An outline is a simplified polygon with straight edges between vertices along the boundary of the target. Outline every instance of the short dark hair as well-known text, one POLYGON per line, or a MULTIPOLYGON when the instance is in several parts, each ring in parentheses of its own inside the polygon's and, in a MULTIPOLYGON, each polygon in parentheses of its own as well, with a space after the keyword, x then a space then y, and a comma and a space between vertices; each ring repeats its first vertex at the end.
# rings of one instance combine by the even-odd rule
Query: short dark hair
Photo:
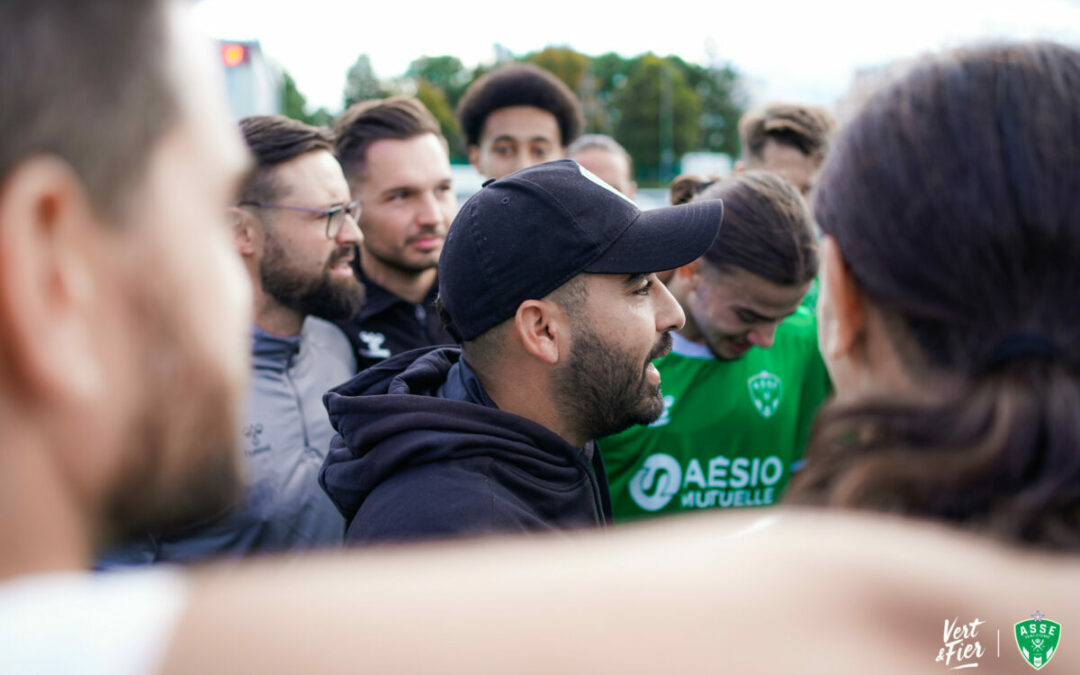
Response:
POLYGON ((278 197, 279 186, 275 183, 273 168, 306 153, 318 150, 333 151, 333 138, 328 130, 306 124, 290 118, 278 115, 247 116, 238 122, 241 133, 255 160, 256 166, 247 179, 241 191, 241 201, 268 201, 278 197))
MULTIPOLYGON (((473 338, 462 342, 462 352, 470 366, 479 371, 487 370, 495 363, 503 347, 502 336, 515 319, 510 317, 473 338)), ((586 302, 588 297, 588 291, 583 274, 578 274, 544 297, 553 301, 562 307, 572 321, 582 321, 586 302)), ((434 306, 443 325, 449 328, 453 323, 453 318, 442 303, 440 297, 435 297, 434 306)))
POLYGON ((711 183, 692 200, 722 199, 724 206, 723 224, 717 238, 703 256, 703 261, 722 271, 731 268, 743 269, 776 284, 787 286, 802 285, 812 280, 818 272, 818 250, 813 221, 808 205, 793 185, 777 175, 763 171, 746 171, 719 182, 711 183))
POLYGON ((584 119, 580 104, 573 92, 560 80, 550 72, 532 64, 515 64, 496 69, 475 80, 468 88, 457 107, 457 117, 468 146, 479 145, 487 117, 493 112, 505 108, 517 106, 528 106, 545 110, 554 116, 559 128, 561 145, 567 146, 580 135, 584 126, 584 119))
POLYGON ((335 152, 351 184, 354 177, 362 180, 368 148, 377 141, 386 139, 405 140, 429 133, 436 135, 445 146, 447 142, 442 133, 438 122, 420 101, 412 97, 397 96, 384 99, 377 99, 354 103, 333 122, 336 139, 335 152))
POLYGON ((127 192, 144 171, 158 140, 179 116, 178 102, 169 77, 162 45, 167 43, 164 2, 141 0, 96 0, 92 2, 61 2, 54 0, 4 0, 0 8, 0 181, 22 161, 33 154, 52 154, 68 163, 86 187, 89 199, 104 212, 116 215, 127 192))
POLYGON ((709 187, 716 183, 718 179, 714 178, 703 178, 697 175, 691 174, 681 174, 674 179, 669 187, 669 201, 671 205, 677 205, 689 203, 699 194, 709 187))
POLYGON ((835 118, 823 108, 809 105, 778 103, 767 106, 764 110, 748 112, 740 119, 738 128, 744 156, 752 160, 761 161, 763 149, 767 141, 771 140, 779 144, 795 148, 804 155, 819 160, 823 159, 829 146, 830 138, 836 126, 835 118))

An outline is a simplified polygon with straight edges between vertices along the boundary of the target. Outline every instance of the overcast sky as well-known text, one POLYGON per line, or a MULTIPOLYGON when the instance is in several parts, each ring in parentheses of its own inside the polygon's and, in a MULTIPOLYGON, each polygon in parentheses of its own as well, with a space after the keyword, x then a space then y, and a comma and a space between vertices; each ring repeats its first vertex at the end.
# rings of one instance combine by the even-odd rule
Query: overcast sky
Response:
POLYGON ((255 0, 202 0, 195 9, 199 21, 212 38, 261 41, 263 52, 290 72, 312 108, 323 106, 336 113, 341 107, 345 73, 360 53, 367 53, 379 78, 402 75, 410 61, 422 55, 455 54, 469 67, 494 61, 494 44, 499 43, 518 55, 550 45, 565 45, 591 55, 614 51, 628 57, 648 51, 663 55, 676 54, 693 63, 729 62, 745 77, 755 103, 783 99, 830 105, 848 89, 855 69, 877 66, 941 48, 996 39, 1049 38, 1080 47, 1080 0, 906 0, 900 2, 821 0, 769 0, 650 2, 657 10, 637 13, 626 8, 640 3, 592 2, 581 0, 422 2, 403 0, 305 0, 298 2, 255 0))

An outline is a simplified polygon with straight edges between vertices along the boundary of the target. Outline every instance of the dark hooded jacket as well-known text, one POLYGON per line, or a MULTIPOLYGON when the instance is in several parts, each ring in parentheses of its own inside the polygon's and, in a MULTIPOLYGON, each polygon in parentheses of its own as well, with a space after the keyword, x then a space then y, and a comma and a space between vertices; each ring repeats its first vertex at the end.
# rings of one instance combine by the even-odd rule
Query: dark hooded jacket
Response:
POLYGON ((573 446, 548 429, 528 419, 498 409, 484 391, 479 379, 460 357, 459 347, 430 347, 402 353, 368 369, 325 395, 324 400, 336 435, 320 474, 320 483, 348 522, 346 542, 355 543, 445 538, 492 533, 564 529, 607 524, 611 511, 607 482, 599 452, 591 442, 584 449, 573 446))

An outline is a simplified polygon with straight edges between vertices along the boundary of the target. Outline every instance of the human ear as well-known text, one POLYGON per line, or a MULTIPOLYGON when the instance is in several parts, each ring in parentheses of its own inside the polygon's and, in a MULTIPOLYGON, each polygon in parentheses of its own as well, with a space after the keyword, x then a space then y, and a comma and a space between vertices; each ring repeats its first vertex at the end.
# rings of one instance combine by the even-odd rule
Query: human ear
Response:
POLYGON ((45 399, 98 397, 103 389, 104 369, 98 359, 93 339, 95 322, 99 319, 95 303, 99 288, 97 275, 104 271, 93 264, 96 247, 101 246, 97 232, 110 236, 69 165, 53 157, 39 156, 22 161, 8 175, 0 192, 0 362, 21 395, 45 399))
POLYGON ((558 362, 561 350, 568 349, 568 321, 565 321, 565 312, 555 303, 545 300, 527 300, 520 305, 515 315, 515 329, 526 351, 545 363, 553 365, 558 362))
POLYGON ((259 235, 257 219, 250 211, 237 207, 228 207, 228 214, 229 222, 233 225, 234 241, 237 250, 242 256, 249 257, 256 253, 259 235))
POLYGON ((834 238, 826 235, 821 239, 821 299, 819 303, 820 341, 819 347, 828 360, 834 361, 849 355, 864 336, 867 324, 866 306, 864 297, 834 238))
POLYGON ((483 174, 480 167, 479 158, 480 160, 479 146, 475 144, 468 145, 468 160, 470 164, 483 174))
POLYGON ((699 260, 695 260, 676 269, 676 276, 683 281, 685 285, 692 286, 696 286, 700 273, 700 264, 699 260))
POLYGON ((688 301, 691 295, 696 292, 701 282, 702 270, 700 258, 676 269, 672 278, 665 284, 681 304, 688 301))

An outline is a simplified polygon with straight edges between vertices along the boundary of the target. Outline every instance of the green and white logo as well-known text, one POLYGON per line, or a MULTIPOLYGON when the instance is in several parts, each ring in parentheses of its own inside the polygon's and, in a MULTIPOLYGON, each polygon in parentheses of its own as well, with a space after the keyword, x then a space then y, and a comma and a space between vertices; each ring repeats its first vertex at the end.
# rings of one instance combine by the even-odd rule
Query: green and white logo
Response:
POLYGON ((671 455, 664 453, 657 453, 648 457, 629 483, 629 493, 634 502, 645 511, 654 512, 666 506, 679 491, 682 479, 682 469, 678 461, 671 455))
POLYGON ((764 370, 748 379, 748 385, 751 398, 757 411, 765 418, 770 418, 777 410, 780 404, 782 395, 782 379, 764 370))
POLYGON ((1037 610, 1031 619, 1022 620, 1014 625, 1016 641, 1021 654, 1032 667, 1037 670, 1042 669, 1053 657, 1057 650, 1061 633, 1061 624, 1045 618, 1043 614, 1037 610))

